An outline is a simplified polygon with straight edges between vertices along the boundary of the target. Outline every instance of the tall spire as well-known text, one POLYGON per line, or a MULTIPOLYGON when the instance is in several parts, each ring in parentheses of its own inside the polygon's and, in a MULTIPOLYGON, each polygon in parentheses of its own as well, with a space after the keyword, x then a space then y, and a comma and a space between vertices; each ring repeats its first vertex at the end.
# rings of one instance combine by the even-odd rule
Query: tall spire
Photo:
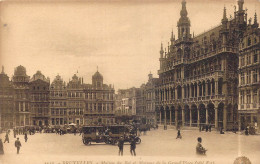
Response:
POLYGON ((182 9, 180 13, 181 17, 187 17, 187 13, 188 15, 186 8, 186 1, 184 0, 182 2, 182 9))
POLYGON ((180 12, 180 16, 181 16, 177 24, 178 28, 178 36, 179 40, 181 38, 189 38, 190 36, 190 21, 188 17, 187 18, 188 13, 186 7, 186 1, 184 0, 182 2, 182 8, 180 12))
POLYGON ((172 29, 171 36, 171 42, 172 46, 175 39, 174 36, 173 31, 172 29))
POLYGON ((223 16, 222 20, 222 24, 228 21, 226 11, 226 7, 224 6, 223 16))
POLYGON ((257 16, 256 12, 255 11, 254 20, 254 26, 258 27, 257 16))
POLYGON ((163 58, 163 54, 164 52, 163 47, 163 43, 161 43, 161 48, 160 52, 161 58, 163 58))

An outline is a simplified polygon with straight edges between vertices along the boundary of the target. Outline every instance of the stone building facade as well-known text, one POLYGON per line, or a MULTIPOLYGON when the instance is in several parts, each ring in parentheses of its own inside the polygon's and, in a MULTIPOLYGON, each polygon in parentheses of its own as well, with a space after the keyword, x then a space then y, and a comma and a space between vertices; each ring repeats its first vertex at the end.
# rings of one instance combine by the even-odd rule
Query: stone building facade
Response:
POLYGON ((30 108, 32 121, 32 125, 44 126, 48 126, 50 123, 50 119, 49 121, 50 116, 49 103, 49 93, 50 79, 45 77, 40 71, 37 71, 30 80, 29 84, 30 92, 30 108))
POLYGON ((4 71, 4 67, 2 67, 2 71, 0 75, 0 129, 4 127, 7 128, 12 128, 14 125, 14 96, 13 94, 14 90, 12 82, 10 81, 8 76, 6 75, 4 71))
POLYGON ((61 76, 57 75, 53 81, 50 86, 50 117, 51 125, 65 125, 68 123, 67 106, 67 90, 66 83, 62 80, 61 76))
POLYGON ((158 84, 158 78, 153 78, 153 75, 150 73, 148 76, 148 81, 145 85, 145 109, 144 113, 145 117, 147 123, 149 123, 153 124, 157 122, 156 119, 156 104, 158 97, 156 97, 156 87, 158 84))
POLYGON ((26 68, 20 65, 21 66, 16 67, 12 79, 13 84, 14 88, 14 126, 22 126, 31 125, 30 105, 30 97, 29 82, 30 78, 26 73, 26 68))
POLYGON ((83 125, 84 123, 84 114, 85 108, 83 86, 83 78, 79 78, 75 73, 72 78, 73 79, 69 81, 67 85, 67 108, 68 120, 68 124, 73 123, 79 125, 83 125))
POLYGON ((114 124, 115 122, 115 110, 114 112, 115 104, 115 100, 114 96, 115 92, 113 87, 111 86, 113 85, 108 85, 103 83, 103 76, 97 71, 92 77, 92 84, 84 84, 84 94, 85 100, 84 98, 85 106, 85 110, 84 115, 85 123, 86 125, 97 124, 114 124))
POLYGON ((238 108, 239 110, 239 127, 242 131, 248 126, 256 126, 259 131, 260 117, 260 32, 259 25, 257 21, 257 16, 256 13, 254 17, 254 21, 251 25, 251 19, 248 25, 246 25, 246 29, 241 40, 239 47, 239 104, 238 108))
POLYGON ((156 93, 159 98, 157 104, 158 119, 160 123, 167 124, 172 124, 176 126, 196 126, 210 124, 217 128, 222 128, 226 129, 238 128, 238 88, 239 42, 247 29, 247 15, 243 7, 244 0, 238 0, 238 11, 234 11, 234 19, 227 20, 225 7, 221 24, 197 36, 191 35, 190 30, 190 21, 187 15, 186 2, 182 1, 182 8, 180 12, 180 18, 177 24, 178 30, 178 36, 176 40, 172 32, 169 46, 167 50, 161 46, 160 56, 159 83, 156 93))

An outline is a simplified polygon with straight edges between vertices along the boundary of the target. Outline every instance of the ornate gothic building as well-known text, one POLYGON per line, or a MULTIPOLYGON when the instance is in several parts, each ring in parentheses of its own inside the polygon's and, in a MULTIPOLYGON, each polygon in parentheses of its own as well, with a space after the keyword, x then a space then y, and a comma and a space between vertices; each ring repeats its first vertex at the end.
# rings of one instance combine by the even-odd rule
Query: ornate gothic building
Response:
MULTIPOLYGON (((176 41, 173 32, 170 40, 170 44, 167 51, 161 45, 160 58, 160 68, 158 71, 160 83, 157 88, 157 94, 159 98, 157 103, 158 121, 165 124, 173 124, 176 126, 197 126, 205 124, 210 124, 217 128, 222 127, 226 130, 239 126, 238 107, 238 98, 239 74, 238 70, 239 64, 239 44, 243 37, 245 37, 251 26, 247 24, 247 14, 243 7, 243 0, 238 0, 238 11, 234 11, 234 19, 227 20, 226 11, 224 7, 223 17, 220 25, 203 33, 195 37, 190 34, 190 21, 188 17, 185 0, 182 3, 182 8, 180 12, 180 18, 177 24, 178 30, 178 37, 176 41)), ((259 51, 256 52, 259 56, 259 51)), ((252 36, 252 42, 254 41, 252 36)), ((259 40, 259 32, 258 37, 259 40)))

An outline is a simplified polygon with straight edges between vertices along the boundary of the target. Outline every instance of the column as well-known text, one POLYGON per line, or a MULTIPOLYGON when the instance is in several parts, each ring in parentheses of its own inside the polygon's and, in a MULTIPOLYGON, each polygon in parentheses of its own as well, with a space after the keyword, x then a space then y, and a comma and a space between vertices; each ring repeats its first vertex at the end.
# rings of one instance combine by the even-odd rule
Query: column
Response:
POLYGON ((189 111, 190 111, 189 115, 190 113, 190 128, 192 125, 192 115, 191 106, 189 111))
POLYGON ((180 111, 182 111, 182 126, 186 125, 185 124, 185 119, 184 108, 180 111))
POLYGON ((161 124, 162 117, 161 114, 161 110, 159 110, 160 114, 160 120, 159 124, 161 124))
POLYGON ((161 91, 159 89, 159 101, 161 101, 161 91))
POLYGON ((215 107, 215 128, 218 128, 218 109, 219 108, 215 107))
POLYGON ((206 92, 205 90, 205 96, 208 96, 208 84, 209 83, 205 82, 205 88, 206 92))
POLYGON ((26 121, 25 113, 23 116, 23 123, 24 127, 26 124, 25 119, 26 121))
POLYGON ((19 106, 19 113, 21 110, 21 106, 20 102, 18 102, 19 106))
POLYGON ((178 94, 176 86, 175 88, 175 100, 179 99, 178 98, 178 94))
POLYGON ((164 121, 164 125, 167 125, 167 121, 166 112, 166 107, 164 107, 164 112, 165 116, 164 119, 165 117, 164 121))
POLYGON ((197 121, 197 125, 199 128, 200 122, 200 112, 198 108, 197 111, 197 115, 198 113, 197 121))
POLYGON ((176 129, 178 125, 178 111, 179 110, 175 109, 175 125, 176 129))
POLYGON ((173 100, 172 99, 171 87, 169 89, 169 100, 173 100))
POLYGON ((218 95, 218 81, 215 81, 215 95, 218 95))
POLYGON ((227 105, 225 104, 223 108, 224 108, 223 111, 223 127, 226 132, 227 124, 227 105))
POLYGON ((206 107, 206 124, 208 124, 208 107, 206 107))
POLYGON ((199 88, 200 90, 199 84, 197 84, 197 97, 199 97, 199 88))
POLYGON ((170 108, 170 126, 172 123, 172 110, 170 108))
POLYGON ((26 111, 25 106, 25 102, 23 102, 23 111, 26 111))

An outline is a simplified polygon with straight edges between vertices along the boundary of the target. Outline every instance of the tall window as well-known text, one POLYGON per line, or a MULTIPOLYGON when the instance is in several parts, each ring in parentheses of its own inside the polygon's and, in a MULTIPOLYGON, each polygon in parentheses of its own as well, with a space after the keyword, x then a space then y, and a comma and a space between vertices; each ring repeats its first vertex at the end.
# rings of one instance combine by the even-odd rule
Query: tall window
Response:
POLYGON ((247 65, 251 64, 251 55, 248 55, 247 58, 247 65))
POLYGON ((257 90, 256 88, 253 92, 253 103, 257 103, 257 90))
POLYGON ((240 95, 241 104, 244 104, 245 103, 244 98, 244 91, 242 91, 241 90, 240 95))
POLYGON ((248 46, 252 45, 251 44, 251 38, 249 36, 248 41, 248 46))
POLYGON ((241 72, 241 85, 244 85, 245 81, 245 77, 244 72, 241 72))
POLYGON ((253 76, 253 83, 256 83, 258 81, 257 76, 258 78, 257 74, 258 75, 257 69, 254 69, 253 76))
POLYGON ((251 94, 250 90, 248 90, 246 91, 247 97, 247 104, 251 104, 251 94))
POLYGON ((257 63, 258 61, 258 54, 254 54, 254 63, 257 63))
POLYGON ((251 71, 247 71, 247 84, 250 84, 251 82, 251 71))
POLYGON ((244 55, 241 59, 241 66, 244 66, 245 64, 245 59, 244 55))

